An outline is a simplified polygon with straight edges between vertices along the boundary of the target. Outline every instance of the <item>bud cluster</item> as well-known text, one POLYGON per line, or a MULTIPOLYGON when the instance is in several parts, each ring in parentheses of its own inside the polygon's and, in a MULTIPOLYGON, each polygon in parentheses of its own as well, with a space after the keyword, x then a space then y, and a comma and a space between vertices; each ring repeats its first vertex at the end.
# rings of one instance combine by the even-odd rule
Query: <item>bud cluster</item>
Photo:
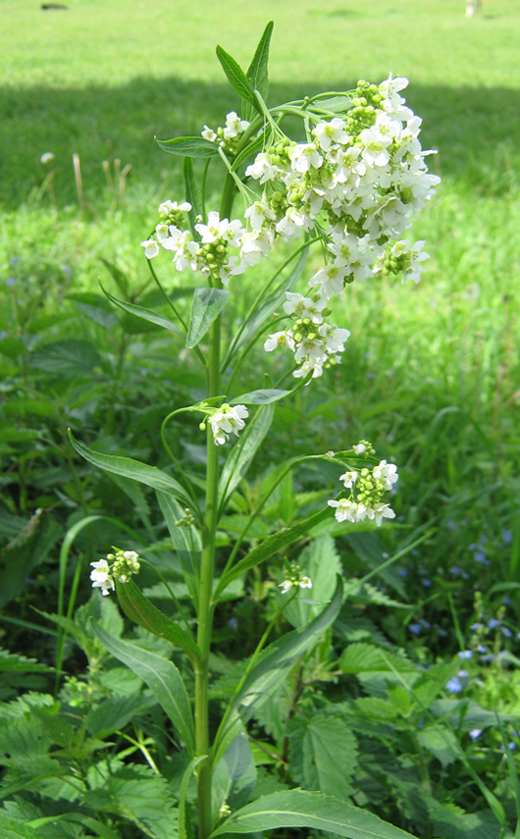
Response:
MULTIPOLYGON (((385 493, 392 490, 398 479, 397 467, 393 464, 388 464, 386 460, 381 460, 379 464, 370 469, 365 467, 358 471, 353 469, 345 472, 340 478, 345 490, 349 490, 348 496, 329 500, 327 504, 335 509, 335 517, 339 522, 347 520, 353 522, 363 521, 365 518, 376 521, 377 526, 380 526, 384 518, 395 518, 395 513, 383 499, 385 493)), ((373 453, 373 449, 365 440, 352 448, 356 454, 368 456, 373 453)))
POLYGON ((285 594, 295 587, 312 589, 312 583, 309 577, 303 576, 302 571, 299 565, 292 563, 288 569, 284 571, 284 581, 279 585, 282 594, 285 594))

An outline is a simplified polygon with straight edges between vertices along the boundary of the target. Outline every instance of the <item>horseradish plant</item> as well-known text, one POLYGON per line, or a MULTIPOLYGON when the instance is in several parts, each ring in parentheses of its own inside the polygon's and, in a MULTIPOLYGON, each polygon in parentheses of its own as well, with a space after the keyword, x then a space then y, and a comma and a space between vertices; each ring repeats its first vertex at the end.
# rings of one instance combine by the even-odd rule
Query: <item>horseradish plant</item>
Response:
POLYGON ((292 458, 272 471, 265 491, 226 559, 216 555, 216 532, 220 520, 271 424, 275 404, 340 362, 349 330, 331 321, 335 298, 347 293, 350 283, 370 281, 391 272, 418 283, 426 255, 421 246, 400 238, 433 193, 438 178, 428 173, 419 138, 421 121, 406 105, 401 93, 408 80, 390 77, 378 85, 360 81, 354 91, 324 93, 270 108, 266 105, 269 44, 273 25, 268 24, 247 73, 219 46, 216 53, 231 85, 242 101, 242 116, 229 112, 222 127, 204 127, 200 135, 158 142, 165 151, 184 157, 185 199, 162 202, 156 226, 142 244, 152 275, 172 312, 174 320, 107 295, 114 304, 179 336, 207 371, 207 398, 189 406, 176 406, 163 422, 160 436, 172 463, 172 474, 128 458, 98 454, 73 439, 75 449, 96 466, 141 482, 156 491, 192 599, 193 613, 186 614, 172 591, 178 621, 169 618, 145 597, 133 579, 144 560, 133 550, 116 550, 93 564, 91 582, 105 595, 115 592, 128 618, 185 651, 194 672, 194 704, 174 663, 112 637, 97 625, 96 636, 116 658, 128 665, 146 682, 173 723, 180 742, 191 758, 179 795, 179 832, 181 839, 192 834, 194 820, 200 839, 233 833, 248 833, 285 826, 319 828, 356 839, 370 835, 391 839, 408 835, 349 802, 295 789, 269 795, 232 811, 225 794, 212 793, 212 781, 228 755, 249 747, 243 731, 248 718, 278 689, 302 654, 313 646, 336 618, 344 597, 340 578, 334 596, 311 622, 264 648, 273 625, 287 604, 313 586, 297 565, 288 561, 280 581, 282 603, 236 683, 232 698, 212 739, 208 727, 208 667, 214 613, 225 590, 240 576, 297 541, 333 511, 338 521, 373 520, 378 526, 395 515, 386 498, 398 480, 396 465, 377 460, 367 440, 341 451, 292 458), (271 535, 249 552, 242 548, 252 524, 277 486, 295 465, 324 458, 344 468, 339 490, 326 506, 292 526, 271 535), (171 418, 188 411, 208 438, 204 499, 192 477, 181 467, 167 442, 166 430, 171 418), (258 341, 266 352, 285 352, 291 360, 291 369, 278 384, 239 395, 234 384, 242 362, 258 341), (176 271, 192 272, 196 280, 190 318, 185 321, 160 281, 154 265, 168 254, 176 271), (221 328, 230 296, 241 294, 242 274, 265 260, 265 279, 241 323, 226 323, 226 342, 221 328), (215 208, 207 206, 206 177, 210 163, 218 164, 223 172, 220 204, 215 208), (294 291, 311 247, 322 254, 322 267, 308 279, 306 291, 294 291), (269 276, 277 241, 295 244, 289 257, 269 276), (306 141, 296 143, 285 131, 287 117, 300 119, 306 141), (185 794, 193 774, 197 780, 197 812, 190 816, 185 794), (195 177, 193 158, 204 160, 201 185, 195 177), (296 381, 291 389, 279 388, 290 373, 296 381))

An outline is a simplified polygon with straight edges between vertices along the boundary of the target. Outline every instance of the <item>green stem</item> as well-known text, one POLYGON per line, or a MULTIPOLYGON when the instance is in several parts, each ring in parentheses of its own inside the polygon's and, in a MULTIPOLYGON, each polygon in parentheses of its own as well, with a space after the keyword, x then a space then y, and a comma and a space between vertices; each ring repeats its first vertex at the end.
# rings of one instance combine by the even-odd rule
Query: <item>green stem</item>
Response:
MULTIPOLYGON (((206 499, 203 525, 200 576, 197 642, 201 653, 200 667, 195 671, 195 723, 196 757, 209 756, 208 691, 208 666, 212 629, 212 597, 215 555, 215 537, 218 519, 218 498, 219 464, 218 448, 215 444, 211 427, 208 422, 207 439, 206 499)), ((207 839, 212 830, 211 817, 211 767, 208 759, 200 764, 198 774, 198 795, 199 839, 207 839)), ((221 317, 220 314, 210 327, 207 363, 207 395, 208 399, 219 395, 221 386, 220 367, 221 317)), ((224 183, 220 211, 220 218, 230 218, 236 187, 232 177, 227 173, 224 183)), ((221 287, 220 280, 214 278, 214 282, 221 287)))

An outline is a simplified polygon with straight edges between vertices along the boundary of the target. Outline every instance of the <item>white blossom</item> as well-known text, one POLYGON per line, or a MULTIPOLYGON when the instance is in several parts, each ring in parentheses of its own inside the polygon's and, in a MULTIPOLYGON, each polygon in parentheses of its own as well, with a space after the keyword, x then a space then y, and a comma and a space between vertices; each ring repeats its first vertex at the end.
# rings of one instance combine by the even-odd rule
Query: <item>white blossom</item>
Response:
POLYGON ((365 506, 348 499, 343 498, 338 500, 329 499, 328 505, 336 509, 335 513, 335 517, 338 522, 341 522, 347 520, 354 523, 363 520, 367 513, 365 506))
POLYGON ((209 419, 214 437, 215 445, 222 445, 228 441, 230 434, 238 435, 241 430, 245 427, 245 420, 248 416, 248 409, 243 405, 239 405, 231 406, 227 404, 223 404, 219 410, 210 415, 209 419))
POLYGON ((145 256, 149 259, 154 258, 159 252, 159 246, 155 239, 151 238, 140 243, 145 250, 145 256))
POLYGON ((280 346, 287 346, 292 351, 294 351, 295 345, 294 339, 290 331, 280 331, 270 335, 264 344, 264 350, 269 353, 280 346))
POLYGON ((394 484, 396 484, 398 480, 397 466, 394 464, 388 464, 386 460, 382 460, 373 470, 373 474, 376 479, 384 481, 385 490, 391 490, 394 484))
POLYGON ((339 480, 343 481, 344 487, 348 489, 352 488, 356 482, 358 473, 355 471, 348 471, 340 476, 339 480))
POLYGON ((44 152, 40 157, 40 162, 44 165, 45 165, 53 161, 55 156, 53 152, 44 152))
POLYGON ((106 559, 102 559, 89 564, 94 567, 90 575, 93 588, 100 588, 103 596, 109 595, 111 591, 115 590, 114 581, 110 574, 110 568, 106 559))
POLYGON ((232 112, 228 113, 226 119, 226 124, 223 133, 225 139, 233 139, 237 137, 249 127, 250 123, 245 120, 241 120, 233 110, 232 112))
POLYGON ((204 128, 201 133, 201 136, 205 139, 210 142, 215 142, 217 138, 217 135, 214 130, 210 128, 206 125, 204 125, 204 128))

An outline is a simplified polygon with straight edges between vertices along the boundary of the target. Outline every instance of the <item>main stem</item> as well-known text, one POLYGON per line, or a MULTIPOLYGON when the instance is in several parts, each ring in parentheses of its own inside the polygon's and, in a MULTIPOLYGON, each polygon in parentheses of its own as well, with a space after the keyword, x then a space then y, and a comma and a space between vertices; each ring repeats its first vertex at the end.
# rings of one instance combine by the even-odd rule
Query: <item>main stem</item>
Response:
MULTIPOLYGON (((211 606, 214 572, 215 550, 215 537, 217 525, 219 472, 218 467, 218 448, 215 444, 211 428, 208 422, 207 439, 206 499, 204 515, 200 576, 197 642, 201 653, 201 663, 195 674, 195 716, 196 756, 208 755, 208 759, 200 764, 198 775, 198 795, 199 839, 207 839, 212 830, 211 815, 211 769, 209 756, 208 691, 208 665, 211 642, 212 626, 212 610, 211 606)), ((207 363, 208 377, 207 398, 220 395, 221 382, 220 369, 221 319, 219 315, 210 328, 207 363)), ((220 212, 220 218, 229 218, 231 212, 235 190, 233 179, 227 174, 224 184, 220 212)))

